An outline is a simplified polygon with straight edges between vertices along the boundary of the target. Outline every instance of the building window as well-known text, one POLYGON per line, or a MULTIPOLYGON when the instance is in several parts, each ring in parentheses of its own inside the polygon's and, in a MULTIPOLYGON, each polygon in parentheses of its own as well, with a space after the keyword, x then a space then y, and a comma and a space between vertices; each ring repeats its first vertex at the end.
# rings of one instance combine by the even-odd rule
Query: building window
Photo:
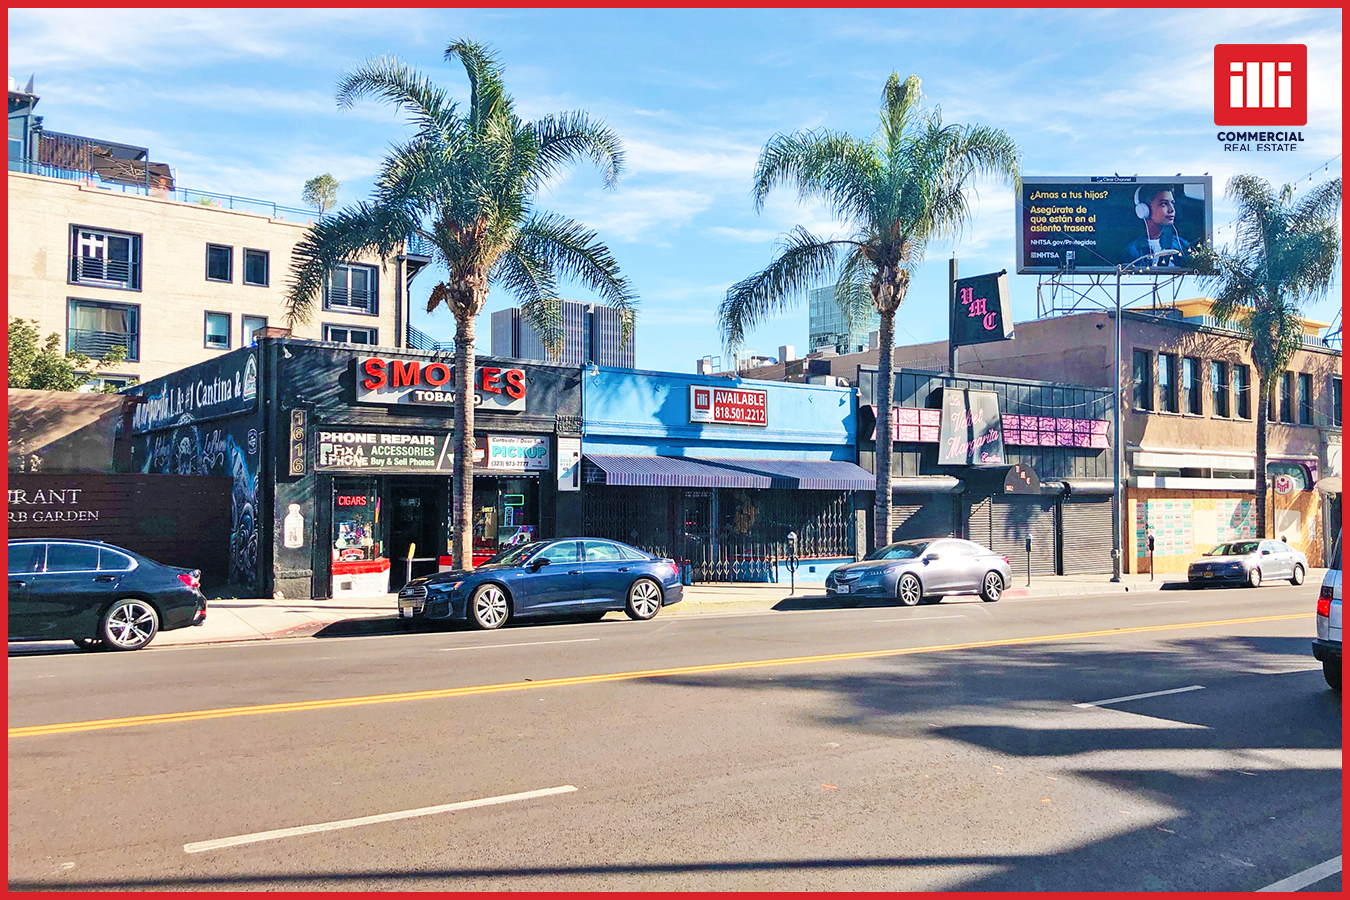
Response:
POLYGON ((70 282, 112 288, 139 290, 141 286, 141 236, 72 226, 70 282))
POLYGON ((241 315, 241 347, 251 346, 255 341, 255 332, 263 328, 267 328, 267 318, 262 316, 241 315))
POLYGON ((232 260, 233 248, 228 246, 208 244, 206 260, 206 278, 211 281, 232 282, 232 260))
POLYGON ((1334 426, 1338 428, 1342 427, 1342 378, 1331 378, 1331 394, 1332 406, 1331 419, 1334 426))
POLYGON ((378 311, 377 294, 377 269, 371 265, 343 264, 335 267, 330 273, 326 281, 323 305, 326 310, 376 315, 378 311))
POLYGON ((377 341, 377 329, 371 328, 361 328, 345 326, 324 325, 324 340, 343 343, 374 345, 377 341))
POLYGON ((1158 379, 1161 402, 1161 410, 1169 412, 1179 412, 1178 395, 1176 380, 1176 355, 1168 353, 1158 353, 1158 379))
POLYGON ((243 283, 247 285, 268 286, 269 282, 269 253, 265 251, 245 248, 243 252, 244 267, 243 283))
POLYGON ((126 362, 139 362, 139 310, 137 306, 78 299, 68 299, 67 352, 83 354, 93 359, 101 359, 114 347, 124 347, 126 362))
POLYGON ((1300 373, 1298 377, 1298 419, 1300 425, 1313 425, 1312 375, 1305 373, 1300 373))
POLYGON ((1183 363, 1183 370, 1182 389, 1185 396, 1185 409, 1187 413, 1195 415, 1202 415, 1202 398, 1201 367, 1200 360, 1195 358, 1184 358, 1183 363))
POLYGON ((1149 351, 1135 349, 1133 353, 1133 397, 1134 409, 1142 411, 1151 411, 1153 407, 1152 355, 1149 351))
POLYGON ((1234 365, 1233 370, 1233 376, 1237 418, 1250 419, 1252 414, 1251 409, 1251 382, 1250 367, 1243 365, 1234 365))
POLYGON ((1230 413, 1229 400, 1230 393, 1229 380, 1229 368, 1227 363, 1219 361, 1211 361, 1211 373, 1213 408, 1213 415, 1217 417, 1229 417, 1230 413))
POLYGON ((133 376, 103 375, 95 375, 86 380, 77 390, 81 392, 90 393, 98 392, 114 393, 138 383, 138 379, 133 376))
POLYGON ((1279 422, 1292 424, 1294 420, 1294 397, 1293 374, 1286 372, 1281 375, 1279 405, 1279 422))
POLYGON ((205 347, 212 349, 229 349, 231 345, 231 316, 227 313, 213 312, 207 311, 205 315, 205 347))

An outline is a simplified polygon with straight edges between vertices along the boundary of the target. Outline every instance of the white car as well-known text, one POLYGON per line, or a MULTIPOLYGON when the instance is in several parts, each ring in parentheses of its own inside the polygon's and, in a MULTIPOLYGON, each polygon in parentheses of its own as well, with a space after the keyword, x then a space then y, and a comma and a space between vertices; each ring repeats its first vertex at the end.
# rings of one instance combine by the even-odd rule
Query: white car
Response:
POLYGON ((1341 668, 1342 646, 1341 638, 1342 616, 1341 595, 1342 591, 1341 538, 1339 533, 1335 543, 1331 564, 1321 585, 1317 605, 1316 627, 1317 637, 1312 643, 1313 657, 1322 662, 1325 681, 1335 691, 1341 691, 1341 668))

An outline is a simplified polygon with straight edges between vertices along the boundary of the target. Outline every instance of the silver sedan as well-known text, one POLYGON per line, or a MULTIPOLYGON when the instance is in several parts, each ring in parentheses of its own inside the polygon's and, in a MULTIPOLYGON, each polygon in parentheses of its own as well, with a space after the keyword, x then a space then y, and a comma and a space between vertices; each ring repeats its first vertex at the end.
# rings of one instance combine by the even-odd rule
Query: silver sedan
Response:
POLYGON ((1190 564, 1188 570, 1188 582, 1193 585, 1224 583, 1236 583, 1258 588, 1263 580, 1286 579, 1294 585, 1302 584, 1308 568, 1304 554, 1282 541, 1266 539, 1248 539, 1221 543, 1190 564))
POLYGON ((936 602, 948 594, 978 593, 986 602, 997 602, 1010 580, 1010 564, 1007 558, 977 543, 953 538, 900 541, 879 548, 860 561, 839 566, 826 577, 826 589, 829 596, 878 596, 895 599, 902 606, 914 606, 922 602, 936 602))

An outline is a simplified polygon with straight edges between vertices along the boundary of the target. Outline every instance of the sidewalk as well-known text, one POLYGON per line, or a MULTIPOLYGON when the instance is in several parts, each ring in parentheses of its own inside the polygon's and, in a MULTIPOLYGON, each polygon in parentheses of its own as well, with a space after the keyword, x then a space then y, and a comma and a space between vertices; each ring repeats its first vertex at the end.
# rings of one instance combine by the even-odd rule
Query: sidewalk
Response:
MULTIPOLYGON (((309 637, 323 633, 327 636, 393 633, 401 628, 396 618, 397 595, 392 593, 362 599, 344 598, 339 600, 238 598, 214 596, 208 591, 208 613, 204 625, 160 633, 150 647, 159 647, 309 637)), ((793 592, 788 584, 736 583, 703 583, 685 587, 683 601, 662 610, 660 616, 683 616, 713 613, 781 611, 843 607, 844 601, 827 598, 821 584, 798 584, 793 592)), ((1008 587, 1003 597, 1011 599, 1184 589, 1185 579, 1175 574, 1160 575, 1151 581, 1148 575, 1126 574, 1119 583, 1112 583, 1108 574, 1069 576, 1033 576, 1029 588, 1024 575, 1008 587)), ((1325 569, 1309 570, 1306 585, 1319 584, 1325 569)), ((882 601, 870 599, 865 603, 874 604, 882 601)))

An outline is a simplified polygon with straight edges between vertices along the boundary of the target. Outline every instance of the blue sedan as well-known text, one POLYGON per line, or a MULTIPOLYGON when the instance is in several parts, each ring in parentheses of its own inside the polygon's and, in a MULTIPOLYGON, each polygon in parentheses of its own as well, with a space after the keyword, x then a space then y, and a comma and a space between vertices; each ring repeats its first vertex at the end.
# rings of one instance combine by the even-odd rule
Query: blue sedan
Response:
POLYGON ((633 620, 650 620, 663 607, 683 599, 680 570, 673 560, 658 557, 617 541, 586 538, 567 538, 512 546, 476 569, 445 572, 412 580, 398 594, 400 619, 467 621, 479 629, 496 629, 515 618, 546 617, 578 617, 598 619, 608 611, 622 610, 633 620))

